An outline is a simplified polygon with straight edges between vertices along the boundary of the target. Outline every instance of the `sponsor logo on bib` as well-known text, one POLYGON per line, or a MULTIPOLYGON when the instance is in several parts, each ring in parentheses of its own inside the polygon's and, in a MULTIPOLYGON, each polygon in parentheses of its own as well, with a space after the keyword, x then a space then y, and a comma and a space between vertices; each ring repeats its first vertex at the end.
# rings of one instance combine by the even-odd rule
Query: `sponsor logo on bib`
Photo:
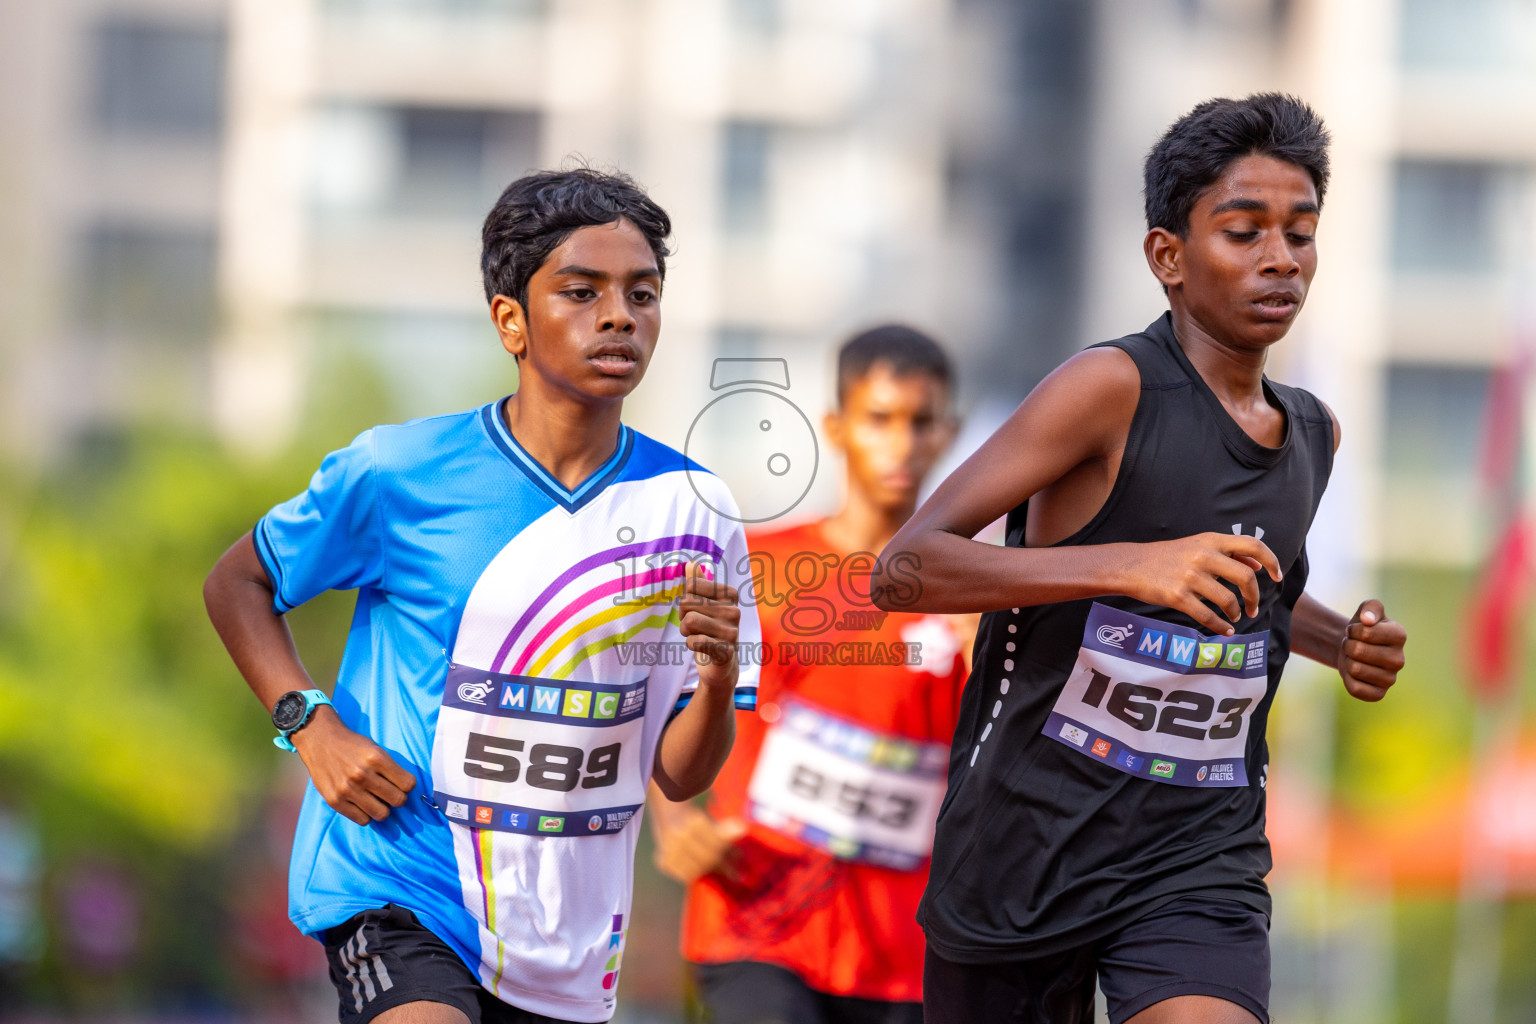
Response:
POLYGON ((1197 771, 1196 776, 1197 781, 1203 782, 1207 778, 1208 772, 1208 766, 1201 766, 1201 768, 1197 771))
POLYGON ((469 815, 469 810, 467 804, 461 802, 449 800, 446 806, 446 814, 450 817, 467 820, 469 815))
POLYGON ((553 816, 540 816, 538 823, 538 830, 542 832, 559 832, 563 830, 564 826, 564 818, 553 816))
POLYGON ((1112 744, 1107 740, 1100 738, 1093 743, 1092 750, 1093 754, 1099 757, 1107 757, 1112 748, 1112 744))
POLYGON ((476 704, 485 704, 487 697, 495 687, 488 681, 483 682, 465 682, 458 687, 459 699, 476 704))
POLYGON ((1176 767, 1176 763, 1162 760, 1154 760, 1150 769, 1151 774, 1163 777, 1173 777, 1176 767))
POLYGON ((1077 726, 1070 723, 1064 723, 1060 733, 1061 737, 1079 747, 1083 747, 1086 743, 1088 738, 1088 733, 1077 726))
POLYGON ((603 825, 603 818, 599 815, 593 814, 588 820, 588 827, 590 831, 595 832, 600 830, 603 825))
POLYGON ((475 820, 477 824, 491 824, 493 820, 493 812, 492 808, 484 806, 478 806, 475 811, 475 820))
POLYGON ((1134 633, 1135 627, 1132 623, 1122 627, 1107 624, 1099 627, 1097 635, 1100 642, 1109 645, 1123 648, 1124 641, 1134 633))

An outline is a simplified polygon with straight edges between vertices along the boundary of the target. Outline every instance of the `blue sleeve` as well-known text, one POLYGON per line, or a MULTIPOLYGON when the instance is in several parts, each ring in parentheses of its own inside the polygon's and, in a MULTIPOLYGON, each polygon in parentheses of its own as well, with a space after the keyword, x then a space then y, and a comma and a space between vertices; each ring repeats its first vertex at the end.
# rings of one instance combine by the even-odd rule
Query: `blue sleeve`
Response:
POLYGON ((329 589, 345 590, 382 584, 384 572, 383 530, 374 451, 374 431, 362 433, 349 447, 328 454, 314 475, 306 491, 270 510, 257 524, 253 532, 254 546, 274 588, 274 610, 280 615, 329 589))

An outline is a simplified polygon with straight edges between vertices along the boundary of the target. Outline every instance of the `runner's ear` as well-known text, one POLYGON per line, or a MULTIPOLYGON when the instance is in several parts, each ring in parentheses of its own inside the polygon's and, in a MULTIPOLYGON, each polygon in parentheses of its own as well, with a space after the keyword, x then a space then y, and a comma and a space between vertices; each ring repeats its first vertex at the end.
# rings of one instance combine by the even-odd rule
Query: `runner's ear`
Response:
POLYGON ((504 349, 516 358, 521 358, 527 354, 527 324, 525 311, 521 303, 505 295, 497 295, 492 299, 490 313, 504 349))
POLYGON ((838 451, 843 451, 846 435, 844 429, 844 425, 840 410, 827 411, 823 418, 823 431, 830 445, 838 451))

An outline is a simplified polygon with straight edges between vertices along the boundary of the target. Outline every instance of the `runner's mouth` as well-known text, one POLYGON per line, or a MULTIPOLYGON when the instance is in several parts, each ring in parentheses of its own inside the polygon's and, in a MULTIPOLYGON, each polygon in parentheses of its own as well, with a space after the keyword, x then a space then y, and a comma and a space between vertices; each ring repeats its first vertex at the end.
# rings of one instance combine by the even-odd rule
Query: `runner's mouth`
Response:
POLYGON ((1257 299, 1253 303, 1257 308, 1261 316, 1267 319, 1284 319, 1289 317, 1299 308, 1299 297, 1289 292, 1278 292, 1262 296, 1257 299))
POLYGON ((606 348, 588 357, 588 361, 602 372, 612 375, 625 375, 638 365, 637 354, 627 346, 618 346, 611 348, 606 348))

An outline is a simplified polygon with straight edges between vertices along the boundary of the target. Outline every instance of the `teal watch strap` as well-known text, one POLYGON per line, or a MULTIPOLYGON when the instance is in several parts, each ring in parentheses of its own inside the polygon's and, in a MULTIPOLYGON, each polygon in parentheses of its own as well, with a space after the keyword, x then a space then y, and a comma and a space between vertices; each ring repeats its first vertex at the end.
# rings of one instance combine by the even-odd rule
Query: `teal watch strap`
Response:
POLYGON ((295 748, 288 737, 293 733, 304 727, 312 718, 317 708, 323 705, 331 705, 331 701, 324 691, 317 689, 300 691, 306 703, 305 711, 299 723, 290 729, 280 731, 280 735, 273 738, 273 744, 280 749, 290 752, 295 752, 295 748))

